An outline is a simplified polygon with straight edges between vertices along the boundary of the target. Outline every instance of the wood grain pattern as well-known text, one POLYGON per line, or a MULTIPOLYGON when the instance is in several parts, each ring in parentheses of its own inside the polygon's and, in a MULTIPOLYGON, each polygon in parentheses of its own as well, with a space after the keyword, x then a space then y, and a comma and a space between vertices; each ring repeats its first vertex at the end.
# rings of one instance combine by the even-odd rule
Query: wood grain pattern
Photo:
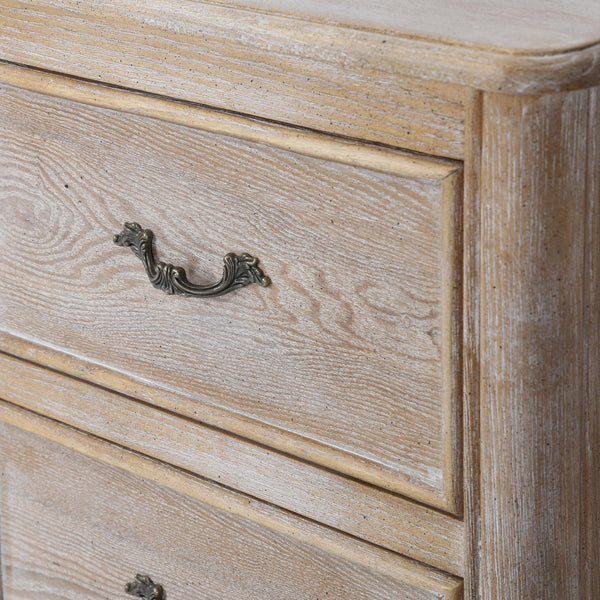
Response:
POLYGON ((287 14, 301 18, 384 32, 397 32, 408 35, 442 39, 454 44, 472 44, 480 47, 494 47, 515 53, 527 51, 544 53, 592 45, 600 41, 600 7, 595 0, 501 0, 459 0, 449 3, 442 0, 429 0, 425 3, 415 3, 410 0, 366 0, 357 4, 346 0, 304 0, 301 5, 293 0, 229 0, 225 1, 207 0, 216 4, 249 7, 270 13, 287 14))
POLYGON ((463 128, 462 91, 460 86, 421 81, 407 73, 403 78, 370 69, 347 71, 339 61, 356 61, 346 54, 350 48, 345 40, 324 43, 321 31, 307 31, 304 39, 289 43, 302 26, 296 19, 274 18, 273 29, 265 28, 265 16, 193 2, 171 7, 175 12, 169 16, 163 4, 145 2, 143 7, 118 3, 103 3, 101 10, 96 2, 52 2, 45 4, 10 0, 0 5, 0 58, 92 79, 178 98, 283 122, 394 145, 434 154, 442 150, 451 157, 462 157, 463 128), (58 39, 49 33, 56 30, 69 31, 58 39))
POLYGON ((136 401, 132 399, 23 361, 0 355, 0 398, 139 452, 289 510, 459 576, 464 573, 464 524, 458 520, 395 495, 241 439, 136 401))
POLYGON ((589 353, 589 343, 598 340, 597 269, 598 254, 593 255, 598 243, 598 188, 588 183, 597 180, 597 154, 591 176, 586 159, 590 126, 591 93, 584 91, 534 98, 485 94, 484 102, 482 177, 481 367, 482 565, 481 594, 483 598, 518 598, 523 600, 567 598, 594 599, 598 590, 588 593, 599 566, 597 551, 587 547, 588 535, 598 539, 597 497, 593 496, 598 484, 598 439, 597 416, 588 421, 586 414, 597 412, 598 391, 595 379, 598 368, 596 347, 589 353))
POLYGON ((592 599, 600 588, 600 511, 597 506, 600 492, 600 275, 600 189, 600 90, 596 88, 591 90, 587 146, 587 197, 586 230, 585 234, 586 246, 584 285, 584 347, 583 384, 585 388, 582 418, 584 430, 582 443, 582 465, 583 471, 582 486, 586 493, 581 495, 581 509, 584 516, 580 523, 582 544, 581 551, 586 560, 581 560, 579 578, 582 583, 583 596, 592 599))
POLYGON ((213 133, 226 135, 253 142, 265 143, 273 147, 349 165, 358 166, 405 177, 436 179, 444 178, 458 163, 403 151, 303 130, 223 112, 191 103, 180 102, 130 90, 120 89, 92 82, 80 81, 73 78, 0 62, 0 80, 14 87, 91 105, 147 117, 213 133))
POLYGON ((479 341, 480 337, 480 231, 481 216, 480 207, 480 185, 482 146, 482 117, 483 93, 474 90, 467 104, 467 131, 470 142, 465 162, 465 185, 463 229, 464 243, 463 284, 463 386, 462 417, 464 457, 463 461, 464 501, 464 515, 466 536, 465 553, 467 557, 465 577, 465 598, 476 600, 480 597, 480 562, 481 558, 480 505, 480 353, 479 341))
POLYGON ((240 434, 247 436, 246 419, 263 424, 262 441, 271 444, 295 434, 294 451, 334 468, 449 511, 460 512, 456 435, 460 369, 460 341, 454 311, 460 280, 460 249, 455 233, 460 217, 460 169, 455 163, 430 163, 431 170, 442 174, 434 179, 401 177, 286 152, 263 145, 52 99, 6 87, 2 93, 1 118, 6 142, 2 147, 3 190, 2 250, 9 259, 0 266, 3 329, 63 349, 166 390, 182 393, 194 402, 176 410, 208 423, 223 427, 221 416, 215 423, 214 406, 226 412, 240 434), (260 258, 274 285, 266 290, 254 287, 208 302, 167 296, 151 288, 138 260, 129 251, 112 246, 112 235, 131 219, 155 230, 159 256, 185 267, 195 280, 214 279, 227 251, 246 251, 260 258), (306 450, 313 442, 322 446, 318 460, 306 450))
POLYGON ((84 596, 90 598, 121 597, 124 584, 138 572, 147 573, 163 585, 170 600, 252 598, 271 599, 328 598, 343 600, 402 598, 409 600, 459 600, 461 593, 459 580, 300 519, 225 490, 213 495, 229 505, 216 507, 111 465, 132 458, 139 473, 151 469, 159 479, 164 472, 170 484, 182 485, 203 498, 211 495, 210 486, 181 472, 108 445, 64 427, 64 441, 83 446, 89 455, 97 450, 110 461, 108 465, 43 439, 44 424, 31 419, 28 424, 36 432, 36 436, 3 424, 0 440, 3 463, 1 494, 2 544, 5 573, 4 587, 7 598, 67 596, 84 596), (252 513, 275 530, 247 518, 252 513), (235 514, 238 506, 245 515, 235 514))
MULTIPOLYGON (((428 38, 394 31, 383 33, 206 2, 179 0, 166 10, 162 0, 146 0, 142 6, 133 0, 122 0, 100 4, 91 0, 9 0, 0 5, 0 59, 201 103, 340 134, 458 158, 463 157, 464 123, 464 86, 510 93, 539 93, 599 85, 600 79, 600 44, 565 50, 555 48, 545 53, 524 53, 501 47, 479 47, 471 42, 446 42, 439 38, 450 32, 441 24, 442 32, 428 38)), ((506 11, 495 11, 487 28, 491 30, 506 11)), ((464 31, 475 31, 471 20, 480 10, 472 10, 464 31)))

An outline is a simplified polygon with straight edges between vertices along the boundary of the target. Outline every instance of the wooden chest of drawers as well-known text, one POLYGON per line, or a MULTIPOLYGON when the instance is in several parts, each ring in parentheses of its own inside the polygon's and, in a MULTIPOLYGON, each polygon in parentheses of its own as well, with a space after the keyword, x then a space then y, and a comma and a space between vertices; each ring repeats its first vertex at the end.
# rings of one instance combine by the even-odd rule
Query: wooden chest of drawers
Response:
MULTIPOLYGON (((140 573, 163 587, 167 600, 214 598, 373 600, 483 600, 594 599, 600 590, 599 509, 600 476, 599 131, 600 46, 595 46, 600 10, 582 0, 572 4, 446 6, 431 2, 429 17, 404 2, 383 1, 364 8, 339 1, 296 8, 286 0, 146 2, 11 1, 0 7, 0 342, 0 533, 3 600, 34 596, 127 598, 124 586, 140 573)), ((127 592, 149 598, 160 593, 142 576, 127 592)))

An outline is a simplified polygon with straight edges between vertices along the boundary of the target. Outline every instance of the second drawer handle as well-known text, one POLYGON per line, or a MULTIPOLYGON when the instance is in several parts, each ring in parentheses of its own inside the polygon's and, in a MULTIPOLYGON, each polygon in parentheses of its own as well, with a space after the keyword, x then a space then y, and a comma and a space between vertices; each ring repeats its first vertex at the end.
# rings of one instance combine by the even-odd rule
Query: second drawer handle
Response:
POLYGON ((257 265, 259 260, 246 253, 239 255, 232 253, 227 254, 224 258, 223 276, 219 282, 209 285, 199 285, 191 283, 188 279, 184 269, 156 260, 152 246, 153 234, 151 230, 143 229, 138 223, 125 223, 122 231, 114 236, 113 240, 115 244, 125 247, 130 247, 134 253, 141 261, 153 286, 168 294, 175 294, 196 297, 207 297, 218 296, 253 283, 257 283, 264 287, 270 285, 270 280, 257 265))
POLYGON ((137 574, 134 581, 125 585, 125 592, 130 595, 138 597, 144 600, 164 600, 164 594, 162 586, 158 584, 155 584, 149 576, 137 574))

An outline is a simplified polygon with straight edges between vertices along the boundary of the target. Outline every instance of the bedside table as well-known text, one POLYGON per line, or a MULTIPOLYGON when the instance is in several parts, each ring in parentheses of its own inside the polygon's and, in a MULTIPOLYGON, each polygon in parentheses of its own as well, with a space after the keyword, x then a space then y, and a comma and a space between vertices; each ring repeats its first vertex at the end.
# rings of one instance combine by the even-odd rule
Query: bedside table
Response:
POLYGON ((589 3, 430 3, 428 9, 386 0, 369 6, 308 1, 300 10, 288 0, 112 2, 10 2, 0 9, 0 198, 0 281, 1 559, 3 600, 44 594, 63 598, 274 599, 593 599, 600 586, 600 513, 595 505, 600 489, 599 120, 600 9, 589 3))

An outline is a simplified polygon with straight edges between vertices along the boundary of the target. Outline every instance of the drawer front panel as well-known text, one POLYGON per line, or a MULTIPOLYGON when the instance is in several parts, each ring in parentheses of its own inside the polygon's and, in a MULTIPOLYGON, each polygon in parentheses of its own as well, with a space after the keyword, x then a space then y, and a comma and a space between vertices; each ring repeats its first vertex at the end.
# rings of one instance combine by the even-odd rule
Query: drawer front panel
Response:
MULTIPOLYGON (((465 530, 463 521, 395 494, 294 457, 206 426, 186 418, 52 370, 0 354, 0 399, 13 404, 11 414, 31 411, 184 470, 305 517, 458 576, 464 573, 465 530)), ((0 420, 2 416, 2 405, 0 401, 0 420)))
MULTIPOLYGON (((209 599, 288 600, 327 598, 334 600, 392 600, 459 600, 460 581, 399 557, 349 540, 345 551, 325 529, 317 547, 306 542, 314 525, 307 523, 305 531, 298 529, 299 519, 288 519, 289 536, 253 521, 193 499, 165 487, 11 426, 0 424, 1 486, 1 525, 4 600, 35 597, 125 599, 124 586, 138 573, 150 575, 155 583, 161 583, 169 600, 209 599), (394 576, 405 573, 403 582, 394 576)), ((270 507, 254 511, 266 518, 270 507)), ((85 449, 94 451, 94 440, 85 449)), ((67 433, 68 443, 76 441, 67 433)))
POLYGON ((387 151, 382 154, 386 173, 343 163, 347 143, 330 142, 338 162, 145 118, 72 103, 5 87, 0 100, 0 117, 5 141, 0 149, 1 194, 0 245, 6 259, 0 266, 0 309, 5 330, 132 377, 157 389, 152 401, 161 402, 161 389, 192 401, 169 407, 216 425, 251 437, 451 511, 458 511, 458 363, 459 245, 453 233, 458 217, 460 175, 455 164, 418 161, 387 151), (140 262, 128 249, 114 246, 112 239, 128 220, 154 230, 157 257, 185 268, 193 281, 214 281, 220 277, 223 256, 230 251, 256 255, 273 283, 268 289, 253 285, 220 298, 197 299, 166 295, 151 286, 140 262))

